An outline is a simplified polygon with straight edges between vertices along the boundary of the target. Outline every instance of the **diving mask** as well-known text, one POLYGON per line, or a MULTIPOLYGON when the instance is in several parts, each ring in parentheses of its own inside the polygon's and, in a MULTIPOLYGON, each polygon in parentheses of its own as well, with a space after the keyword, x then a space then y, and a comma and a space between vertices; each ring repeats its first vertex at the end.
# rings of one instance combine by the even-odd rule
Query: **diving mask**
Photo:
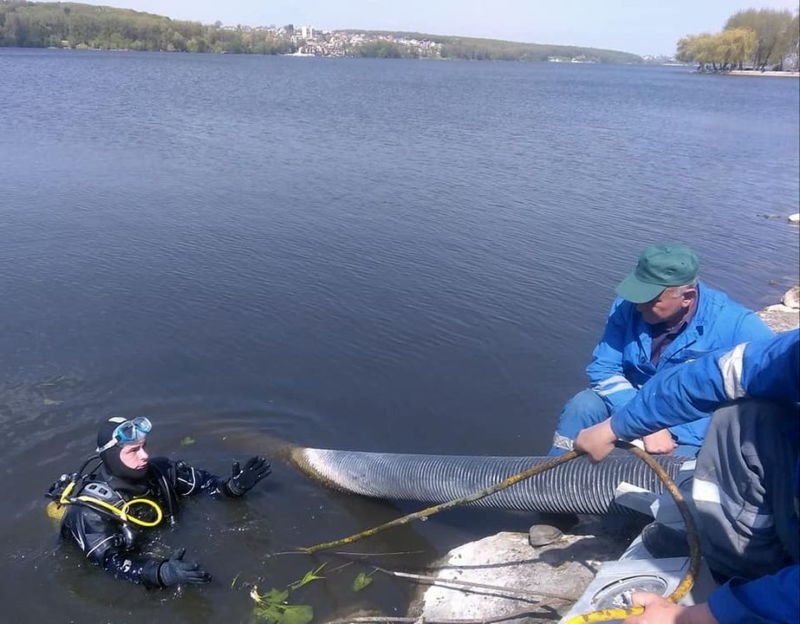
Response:
POLYGON ((148 418, 144 417, 138 417, 133 419, 122 421, 113 431, 110 440, 101 447, 96 448, 96 452, 101 453, 115 446, 144 440, 152 429, 152 425, 148 418))

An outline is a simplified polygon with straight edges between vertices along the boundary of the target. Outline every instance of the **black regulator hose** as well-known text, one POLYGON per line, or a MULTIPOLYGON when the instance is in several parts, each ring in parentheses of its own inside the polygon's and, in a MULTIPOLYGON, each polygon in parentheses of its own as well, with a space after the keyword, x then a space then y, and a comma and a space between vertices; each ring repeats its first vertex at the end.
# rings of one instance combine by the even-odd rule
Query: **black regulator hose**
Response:
MULTIPOLYGON (((546 457, 450 456, 364 452, 295 447, 289 452, 292 463, 308 476, 334 489, 376 498, 434 503, 441 503, 460 498, 493 485, 511 476, 551 459, 546 457)), ((655 473, 631 453, 616 448, 603 462, 595 463, 583 456, 532 477, 471 504, 482 507, 549 513, 606 514, 631 514, 631 510, 614 502, 615 489, 623 481, 658 495, 664 492, 664 485, 655 473)), ((673 480, 688 457, 663 455, 653 457, 673 480)))

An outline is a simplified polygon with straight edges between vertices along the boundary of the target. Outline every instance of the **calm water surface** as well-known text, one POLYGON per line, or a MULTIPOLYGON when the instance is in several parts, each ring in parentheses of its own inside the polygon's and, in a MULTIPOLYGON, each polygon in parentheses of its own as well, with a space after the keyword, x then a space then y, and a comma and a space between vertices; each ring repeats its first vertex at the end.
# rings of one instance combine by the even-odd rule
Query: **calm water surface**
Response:
MULTIPOLYGON (((318 562, 307 557, 267 555, 326 540, 390 519, 408 509, 334 494, 309 482, 278 461, 268 483, 243 501, 190 500, 179 528, 160 532, 155 549, 185 546, 215 574, 216 583, 175 593, 149 591, 108 578, 58 542, 44 511, 44 490, 61 472, 74 470, 91 449, 98 422, 111 414, 146 414, 156 423, 150 449, 223 473, 234 459, 269 450, 274 439, 316 446, 409 452, 477 454, 544 454, 561 404, 584 383, 583 371, 617 284, 641 248, 652 241, 684 240, 701 254, 704 279, 752 308, 772 303, 798 278, 798 231, 785 218, 798 210, 798 81, 697 76, 683 68, 315 59, 0 49, 0 424, 5 441, 0 466, 6 488, 0 535, 4 620, 84 622, 247 622, 249 583, 282 587, 318 562)), ((457 542, 501 529, 525 529, 531 517, 459 511, 361 544, 363 552, 421 551, 420 555, 381 559, 386 566, 418 566, 457 542)), ((383 578, 357 596, 348 587, 360 568, 352 564, 297 596, 326 617, 353 605, 402 612, 410 586, 383 578)))

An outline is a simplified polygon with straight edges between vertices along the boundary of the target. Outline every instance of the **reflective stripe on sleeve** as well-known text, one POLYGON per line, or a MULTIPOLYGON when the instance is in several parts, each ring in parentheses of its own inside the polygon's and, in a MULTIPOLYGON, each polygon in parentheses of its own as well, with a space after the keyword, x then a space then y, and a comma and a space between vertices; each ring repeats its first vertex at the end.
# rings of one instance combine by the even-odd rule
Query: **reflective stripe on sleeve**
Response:
POLYGON ((768 529, 774 525, 773 515, 761 509, 732 499, 721 490, 717 484, 710 481, 701 480, 695 477, 692 484, 692 499, 697 503, 707 503, 718 507, 723 511, 725 518, 732 519, 740 525, 753 529, 768 529))
POLYGON ((601 396, 607 396, 621 391, 632 390, 636 388, 623 376, 619 375, 615 375, 600 382, 593 387, 594 391, 601 396))
POLYGON ((718 504, 720 504, 720 492, 718 486, 714 483, 707 481, 701 480, 695 477, 692 484, 692 498, 696 501, 700 501, 718 504))
POLYGON ((744 354, 747 343, 743 343, 738 345, 728 352, 722 355, 718 362, 723 381, 726 396, 731 400, 735 400, 745 396, 746 392, 742 384, 742 375, 744 354))

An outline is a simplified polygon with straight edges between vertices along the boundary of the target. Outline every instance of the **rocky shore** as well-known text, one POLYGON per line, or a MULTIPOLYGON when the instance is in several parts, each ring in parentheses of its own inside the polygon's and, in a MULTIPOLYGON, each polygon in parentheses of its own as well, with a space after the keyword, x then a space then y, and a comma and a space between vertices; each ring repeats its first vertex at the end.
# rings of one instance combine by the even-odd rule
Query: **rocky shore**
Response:
POLYGON ((768 306, 757 312, 758 314, 771 329, 776 332, 782 332, 797 328, 800 324, 800 285, 797 285, 786 291, 780 303, 768 306))

